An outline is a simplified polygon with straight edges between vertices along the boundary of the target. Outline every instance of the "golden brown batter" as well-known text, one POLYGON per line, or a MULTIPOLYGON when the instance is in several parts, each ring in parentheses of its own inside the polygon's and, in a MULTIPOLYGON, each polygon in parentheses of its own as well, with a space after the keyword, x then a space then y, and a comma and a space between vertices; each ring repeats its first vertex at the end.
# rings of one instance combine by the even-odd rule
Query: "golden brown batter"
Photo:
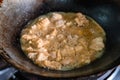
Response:
POLYGON ((104 47, 105 34, 102 28, 94 21, 91 18, 87 17, 86 19, 85 15, 84 15, 80 13, 68 13, 58 12, 55 12, 51 13, 41 16, 33 21, 27 25, 25 29, 24 28, 21 34, 21 47, 22 49, 25 53, 33 62, 41 67, 58 70, 69 70, 75 68, 77 68, 90 63, 92 61, 101 56, 102 53, 105 46, 104 47))

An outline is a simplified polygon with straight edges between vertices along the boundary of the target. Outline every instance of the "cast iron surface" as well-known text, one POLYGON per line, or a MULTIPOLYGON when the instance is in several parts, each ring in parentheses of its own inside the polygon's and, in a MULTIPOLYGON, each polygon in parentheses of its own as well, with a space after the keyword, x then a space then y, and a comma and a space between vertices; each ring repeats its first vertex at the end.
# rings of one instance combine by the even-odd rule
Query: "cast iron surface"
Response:
POLYGON ((107 70, 112 68, 120 64, 120 30, 120 1, 118 0, 4 0, 2 6, 1 4, 0 13, 0 47, 1 45, 6 53, 2 53, 1 55, 10 63, 14 66, 23 71, 42 76, 48 77, 65 78, 72 77, 85 76, 107 70), (21 31, 27 23, 40 15, 45 14, 49 12, 57 12, 55 11, 70 12, 81 12, 93 18, 94 19, 102 26, 106 33, 107 40, 105 46, 106 44, 106 48, 103 56, 92 63, 88 65, 81 68, 63 72, 61 71, 57 71, 40 68, 35 65, 25 56, 20 47, 19 39, 20 37, 20 33, 21 31))

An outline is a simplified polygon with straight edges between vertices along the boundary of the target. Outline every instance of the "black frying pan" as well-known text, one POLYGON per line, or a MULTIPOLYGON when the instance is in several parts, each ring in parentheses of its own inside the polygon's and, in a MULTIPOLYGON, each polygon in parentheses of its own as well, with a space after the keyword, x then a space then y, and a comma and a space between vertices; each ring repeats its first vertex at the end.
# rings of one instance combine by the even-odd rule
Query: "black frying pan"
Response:
POLYGON ((120 64, 120 18, 120 1, 118 0, 4 0, 2 6, 2 8, 0 8, 0 44, 3 48, 6 53, 2 53, 1 55, 11 64, 19 69, 29 73, 40 75, 40 76, 51 77, 63 78, 70 77, 84 76, 100 72, 107 70, 116 66, 120 64), (39 16, 40 15, 45 14, 49 12, 55 12, 53 11, 73 12, 81 12, 91 17, 97 21, 103 28, 105 30, 107 39, 106 44, 106 48, 103 56, 90 64, 85 66, 81 68, 76 69, 69 71, 61 72, 63 71, 57 71, 40 68, 35 65, 25 56, 20 47, 20 41, 19 43, 20 33, 21 31, 26 24, 31 20, 39 16))

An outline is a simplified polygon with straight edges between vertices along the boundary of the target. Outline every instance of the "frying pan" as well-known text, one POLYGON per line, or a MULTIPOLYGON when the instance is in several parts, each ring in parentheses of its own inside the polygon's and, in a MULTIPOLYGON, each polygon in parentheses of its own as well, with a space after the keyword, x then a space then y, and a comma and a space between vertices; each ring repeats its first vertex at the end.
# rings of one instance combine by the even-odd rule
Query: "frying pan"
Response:
POLYGON ((5 53, 1 53, 1 54, 7 62, 11 63, 13 66, 23 71, 41 76, 59 78, 65 78, 72 77, 85 76, 105 71, 114 67, 120 64, 120 17, 120 0, 4 0, 2 6, 1 4, 0 13, 0 47, 1 45, 5 53), (102 26, 106 33, 106 37, 107 39, 106 44, 105 42, 106 47, 102 57, 96 60, 90 64, 80 68, 68 71, 60 71, 50 70, 42 68, 39 67, 34 64, 25 56, 20 47, 20 43, 19 40, 21 31, 28 22, 32 20, 41 15, 45 14, 49 12, 58 12, 56 11, 69 12, 81 12, 86 15, 91 17, 94 19, 102 26))

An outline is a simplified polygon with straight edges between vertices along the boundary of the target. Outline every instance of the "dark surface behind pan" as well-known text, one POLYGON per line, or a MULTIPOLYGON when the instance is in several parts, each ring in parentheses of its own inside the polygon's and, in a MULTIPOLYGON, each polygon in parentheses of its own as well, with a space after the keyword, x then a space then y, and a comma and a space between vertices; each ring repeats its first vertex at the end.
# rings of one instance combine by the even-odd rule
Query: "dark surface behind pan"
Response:
POLYGON ((100 72, 107 70, 116 66, 120 64, 120 18, 120 1, 118 0, 4 0, 4 3, 2 4, 2 8, 0 8, 0 47, 1 45, 6 53, 2 53, 1 55, 10 63, 14 66, 23 71, 35 74, 42 76, 49 77, 60 77, 58 78, 67 77, 71 77, 84 76, 100 72), (25 56, 20 47, 19 40, 21 30, 22 30, 27 23, 28 21, 32 20, 40 15, 45 14, 49 12, 57 12, 55 11, 72 12, 81 12, 91 17, 97 21, 103 28, 105 30, 107 39, 106 44, 106 48, 103 56, 92 63, 88 65, 81 68, 63 72, 59 71, 54 71, 41 68, 40 68, 35 65, 25 56))

